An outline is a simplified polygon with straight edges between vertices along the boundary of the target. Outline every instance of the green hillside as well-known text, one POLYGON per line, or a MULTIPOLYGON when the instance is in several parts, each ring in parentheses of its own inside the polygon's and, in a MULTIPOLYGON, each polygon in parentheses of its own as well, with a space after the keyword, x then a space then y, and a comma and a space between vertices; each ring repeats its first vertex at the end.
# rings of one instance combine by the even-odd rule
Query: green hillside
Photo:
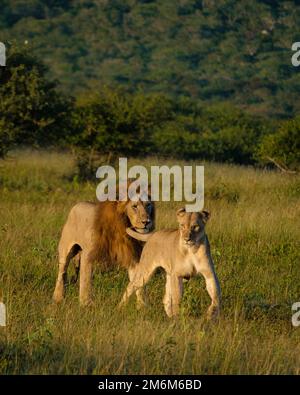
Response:
POLYGON ((291 65, 291 46, 294 41, 299 41, 298 26, 300 15, 300 1, 190 0, 61 0, 1 0, 0 41, 16 41, 20 43, 27 41, 33 52, 49 66, 50 76, 59 79, 65 92, 78 93, 104 85, 123 85, 127 90, 135 91, 140 88, 144 91, 170 93, 176 97, 183 95, 205 102, 229 101, 256 114, 280 117, 297 115, 300 107, 300 69, 291 65))

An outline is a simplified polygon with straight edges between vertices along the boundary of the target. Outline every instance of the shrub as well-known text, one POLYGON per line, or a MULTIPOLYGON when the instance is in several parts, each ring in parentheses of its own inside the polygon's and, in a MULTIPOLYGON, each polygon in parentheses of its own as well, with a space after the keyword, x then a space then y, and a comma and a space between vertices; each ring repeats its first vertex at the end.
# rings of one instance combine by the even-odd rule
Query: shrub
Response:
POLYGON ((103 161, 106 163, 113 163, 117 156, 145 156, 151 152, 152 145, 151 134, 153 129, 158 124, 160 124, 171 117, 171 106, 167 98, 163 96, 155 94, 146 96, 139 93, 134 95, 129 94, 121 91, 104 88, 102 91, 88 98, 78 101, 73 118, 74 132, 70 139, 71 143, 76 150, 78 175, 82 178, 86 178, 90 175, 94 175, 95 168, 103 161))
MULTIPOLYGON (((203 159, 224 162, 246 164, 255 164, 255 159, 253 155, 258 141, 268 128, 268 123, 264 120, 259 118, 255 118, 238 109, 226 104, 220 104, 212 106, 198 109, 194 109, 194 113, 182 115, 180 107, 177 107, 177 113, 173 120, 159 126, 154 132, 153 137, 155 152, 167 156, 171 156, 186 159, 203 159)), ((184 107, 183 111, 187 111, 184 107)))
POLYGON ((258 159, 263 163, 271 163, 284 171, 296 171, 300 169, 300 116, 294 119, 282 122, 276 132, 268 135, 263 138, 256 153, 258 159))
POLYGON ((0 154, 2 157, 15 145, 33 145, 42 146, 61 143, 65 136, 69 127, 68 121, 72 105, 72 101, 64 96, 56 90, 56 83, 46 79, 46 67, 30 54, 29 50, 25 48, 12 47, 8 48, 7 66, 0 68, 0 135, 1 147, 0 154))

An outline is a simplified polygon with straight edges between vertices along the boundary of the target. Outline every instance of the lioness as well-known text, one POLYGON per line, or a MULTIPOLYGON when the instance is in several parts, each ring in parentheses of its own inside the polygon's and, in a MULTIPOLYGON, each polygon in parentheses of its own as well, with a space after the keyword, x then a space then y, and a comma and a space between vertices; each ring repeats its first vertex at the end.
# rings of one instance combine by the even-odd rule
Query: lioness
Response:
MULTIPOLYGON (((131 280, 134 268, 139 261, 142 249, 142 243, 128 236, 125 229, 131 225, 137 232, 146 233, 151 231, 154 226, 154 206, 149 197, 148 201, 137 200, 117 201, 108 201, 95 203, 89 202, 82 202, 75 205, 71 210, 64 226, 58 248, 59 258, 59 271, 53 296, 54 302, 60 302, 64 298, 67 275, 67 270, 70 260, 75 257, 80 267, 80 304, 86 305, 91 303, 91 284, 93 264, 97 261, 104 267, 110 267, 114 265, 125 267, 128 271, 131 280)), ((138 291, 137 296, 139 305, 144 303, 142 293, 138 291)))
POLYGON ((179 224, 179 229, 175 230, 163 230, 155 232, 150 235, 140 235, 131 229, 127 229, 128 234, 139 240, 147 241, 145 245, 141 256, 140 263, 136 266, 134 276, 131 277, 130 282, 123 296, 120 306, 125 305, 133 292, 143 287, 148 281, 156 268, 161 267, 166 271, 166 289, 163 302, 166 313, 170 317, 176 315, 179 310, 179 305, 183 291, 183 278, 190 277, 196 274, 200 273, 204 276, 206 283, 206 288, 211 298, 211 304, 208 310, 208 318, 216 317, 219 313, 220 305, 220 288, 218 279, 214 269, 214 265, 212 260, 208 238, 205 232, 205 226, 211 214, 206 211, 187 213, 183 207, 177 211, 177 220, 179 224))

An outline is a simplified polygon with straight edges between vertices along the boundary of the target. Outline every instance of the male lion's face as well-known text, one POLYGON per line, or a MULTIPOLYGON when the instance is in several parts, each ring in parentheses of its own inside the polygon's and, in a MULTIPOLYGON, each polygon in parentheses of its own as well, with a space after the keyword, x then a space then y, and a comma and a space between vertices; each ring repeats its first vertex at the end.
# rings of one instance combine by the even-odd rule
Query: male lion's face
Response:
POLYGON ((126 206, 126 212, 130 222, 137 232, 142 233, 147 233, 151 231, 154 227, 154 204, 150 200, 146 201, 139 200, 135 201, 129 200, 126 206))
POLYGON ((209 212, 205 211, 197 212, 186 212, 184 208, 182 208, 177 211, 177 220, 179 224, 179 228, 181 239, 187 247, 192 247, 199 244, 201 239, 205 236, 205 226, 210 216, 209 212))

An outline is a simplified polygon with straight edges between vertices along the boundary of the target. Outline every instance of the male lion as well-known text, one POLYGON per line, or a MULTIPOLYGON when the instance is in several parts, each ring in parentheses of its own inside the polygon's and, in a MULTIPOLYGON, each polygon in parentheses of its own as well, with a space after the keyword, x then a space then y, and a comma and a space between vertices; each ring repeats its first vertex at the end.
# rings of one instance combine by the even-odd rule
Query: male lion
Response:
POLYGON ((126 304, 131 294, 142 288, 149 280, 151 276, 158 267, 162 267, 166 272, 166 289, 164 299, 164 305, 166 313, 170 317, 178 314, 179 306, 183 291, 183 279, 193 276, 199 273, 205 278, 206 288, 211 299, 211 303, 208 312, 208 318, 214 318, 219 315, 220 303, 220 288, 218 279, 215 272, 213 260, 212 260, 208 238, 205 232, 205 226, 211 214, 206 211, 187 213, 184 208, 177 210, 177 220, 180 228, 176 230, 163 230, 152 233, 151 235, 147 234, 142 235, 129 228, 126 231, 133 237, 146 242, 138 265, 123 296, 120 306, 126 304))
MULTIPOLYGON (((59 260, 59 267, 57 280, 53 298, 55 302, 61 302, 64 298, 67 275, 67 269, 70 261, 74 256, 78 262, 78 271, 80 266, 80 305, 87 305, 91 303, 91 285, 93 264, 97 261, 104 267, 121 266, 128 270, 129 278, 132 278, 135 265, 139 262, 143 244, 127 235, 126 228, 131 225, 137 232, 144 233, 150 232, 154 226, 154 205, 150 200, 144 201, 140 200, 134 201, 130 200, 124 201, 108 201, 95 203, 89 202, 81 202, 75 205, 71 210, 64 226, 58 248, 59 260)), ((143 304, 142 292, 136 292, 138 303, 143 304)))

